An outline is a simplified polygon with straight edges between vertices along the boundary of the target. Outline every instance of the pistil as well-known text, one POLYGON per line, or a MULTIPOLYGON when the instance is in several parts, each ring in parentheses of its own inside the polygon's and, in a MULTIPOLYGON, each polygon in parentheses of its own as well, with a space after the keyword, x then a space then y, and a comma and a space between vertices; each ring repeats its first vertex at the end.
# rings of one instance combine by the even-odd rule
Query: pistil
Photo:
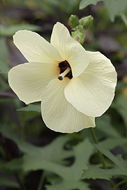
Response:
POLYGON ((68 67, 65 71, 61 73, 58 77, 59 80, 63 80, 64 77, 69 73, 71 69, 68 67))

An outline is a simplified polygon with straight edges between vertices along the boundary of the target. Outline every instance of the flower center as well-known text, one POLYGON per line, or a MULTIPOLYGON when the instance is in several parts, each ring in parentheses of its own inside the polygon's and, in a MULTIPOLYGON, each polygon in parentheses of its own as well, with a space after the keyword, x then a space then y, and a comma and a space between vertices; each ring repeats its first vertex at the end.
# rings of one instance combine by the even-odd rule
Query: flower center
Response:
POLYGON ((58 66, 59 66, 60 72, 60 73, 58 77, 59 80, 63 80, 64 77, 69 77, 67 78, 72 79, 73 75, 72 77, 72 73, 71 68, 69 64, 66 60, 61 62, 60 62, 58 66))

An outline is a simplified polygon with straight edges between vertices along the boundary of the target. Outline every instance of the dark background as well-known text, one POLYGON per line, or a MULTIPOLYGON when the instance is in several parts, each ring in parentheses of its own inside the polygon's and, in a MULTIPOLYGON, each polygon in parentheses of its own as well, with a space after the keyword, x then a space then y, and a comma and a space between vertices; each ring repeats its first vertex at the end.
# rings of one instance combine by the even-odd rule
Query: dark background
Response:
MULTIPOLYGON (((97 137, 101 143, 107 140, 112 140, 107 142, 108 149, 111 150, 114 155, 121 155, 125 159, 127 156, 127 141, 123 142, 122 140, 127 139, 127 24, 126 15, 122 16, 116 16, 114 22, 111 21, 109 15, 102 2, 99 3, 95 6, 89 6, 83 10, 79 10, 79 0, 0 0, 0 190, 9 190, 14 189, 29 190, 39 190, 43 189, 50 190, 56 190, 61 188, 61 190, 68 190, 68 185, 66 181, 65 185, 61 183, 61 179, 55 169, 45 169, 40 165, 44 165, 43 160, 48 160, 48 159, 54 163, 59 163, 61 167, 64 165, 70 168, 77 157, 83 157, 82 153, 85 148, 81 147, 80 151, 76 154, 72 154, 72 150, 76 145, 76 147, 87 138, 92 142, 88 128, 80 132, 67 135, 54 132, 47 128, 44 124, 41 117, 39 104, 34 104, 26 107, 17 97, 10 88, 7 80, 8 78, 7 73, 10 68, 18 64, 25 62, 25 59, 14 45, 12 38, 13 34, 18 30, 25 29, 36 31, 49 41, 53 25, 58 21, 63 22, 69 29, 68 19, 71 14, 75 14, 80 18, 90 15, 94 16, 94 22, 86 32, 86 38, 83 45, 87 50, 100 51, 110 59, 115 67, 118 74, 118 81, 115 98, 109 110, 101 117, 96 120, 97 126, 95 129, 97 137), (61 184, 60 186, 54 186, 54 184, 61 184), (27 167, 26 171, 24 171, 24 167, 27 167), (39 167, 36 163, 40 163, 39 167)), ((84 180, 84 187, 78 187, 69 189, 94 190, 110 190, 110 186, 108 180, 102 179, 96 179, 96 171, 94 179, 89 178, 84 180), (88 189, 85 186, 85 182, 88 186, 88 189)), ((89 158, 89 164, 98 166, 99 162, 99 159, 95 151, 89 158)), ((114 176, 113 183, 116 184, 126 179, 126 176, 118 176, 114 176)), ((127 181, 122 185, 121 185, 116 189, 127 190, 127 181)), ((106 157, 106 161, 109 168, 114 166, 106 157)), ((87 151, 85 151, 84 158, 87 153, 87 151)), ((72 180, 68 183, 74 183, 72 180)), ((85 169, 83 165, 81 169, 85 169)), ((76 167, 74 172, 77 172, 76 167)))

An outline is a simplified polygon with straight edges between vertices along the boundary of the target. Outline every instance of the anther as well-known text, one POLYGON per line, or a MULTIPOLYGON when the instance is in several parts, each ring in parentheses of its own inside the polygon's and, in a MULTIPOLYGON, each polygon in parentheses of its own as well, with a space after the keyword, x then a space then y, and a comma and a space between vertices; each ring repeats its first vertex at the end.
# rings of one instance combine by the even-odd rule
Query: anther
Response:
POLYGON ((63 77, 62 76, 58 76, 59 81, 60 80, 63 80, 63 77))
POLYGON ((60 80, 64 80, 62 79, 69 73, 71 69, 68 67, 65 71, 58 76, 59 81, 60 80))

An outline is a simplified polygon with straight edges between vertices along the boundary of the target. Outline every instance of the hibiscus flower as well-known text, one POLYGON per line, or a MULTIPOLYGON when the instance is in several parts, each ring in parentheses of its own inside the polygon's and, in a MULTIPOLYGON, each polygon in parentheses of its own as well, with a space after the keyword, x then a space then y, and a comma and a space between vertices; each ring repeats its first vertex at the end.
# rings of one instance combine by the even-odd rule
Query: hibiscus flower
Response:
POLYGON ((110 106, 114 97, 117 78, 117 75, 114 67, 109 59, 99 52, 94 52, 86 51, 81 45, 81 44, 72 38, 67 28, 61 23, 58 22, 54 25, 50 43, 38 34, 37 33, 25 30, 18 31, 14 36, 14 43, 28 61, 28 63, 21 64, 12 68, 8 74, 9 85, 17 95, 21 101, 22 101, 26 104, 41 101, 41 109, 42 117, 47 127, 55 131, 67 133, 77 132, 85 128, 91 127, 95 127, 95 117, 101 116, 110 106))

